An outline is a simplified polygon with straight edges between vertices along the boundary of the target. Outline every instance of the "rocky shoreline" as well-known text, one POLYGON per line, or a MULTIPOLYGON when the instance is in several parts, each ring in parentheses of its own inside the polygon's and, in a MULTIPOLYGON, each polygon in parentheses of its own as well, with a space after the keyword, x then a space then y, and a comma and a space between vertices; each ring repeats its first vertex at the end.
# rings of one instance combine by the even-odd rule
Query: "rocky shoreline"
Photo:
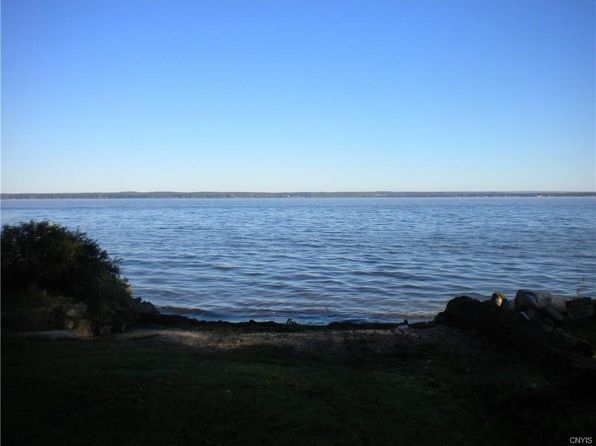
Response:
POLYGON ((287 444, 359 444, 362 437, 371 438, 370 444, 432 444, 453 445, 566 444, 570 435, 593 436, 595 376, 593 346, 596 341, 595 316, 557 321, 551 331, 548 312, 538 309, 530 320, 522 315, 521 302, 497 306, 497 299, 477 300, 459 295, 434 320, 425 323, 365 324, 342 322, 321 325, 248 321, 240 323, 204 321, 160 313, 149 304, 139 301, 134 324, 124 330, 81 333, 85 313, 82 305, 63 307, 63 329, 46 331, 9 331, 3 322, 3 440, 14 445, 79 444, 83 437, 88 444, 279 444, 281 436, 287 444))
MULTIPOLYGON (((134 320, 132 325, 118 327, 107 325, 94 330, 86 317, 86 305, 82 303, 46 308, 21 309, 2 313, 2 329, 4 333, 19 333, 23 336, 91 339, 102 337, 127 340, 153 338, 158 342, 226 349, 231 345, 241 346, 274 345, 298 351, 313 351, 343 354, 356 346, 371 352, 386 353, 403 349, 410 352, 417 344, 431 341, 449 343, 454 339, 478 338, 507 350, 514 350, 536 360, 569 367, 596 371, 596 311, 591 311, 583 318, 571 319, 560 302, 554 302, 547 293, 520 290, 514 302, 508 302, 502 295, 496 294, 482 301, 465 296, 459 296, 449 301, 444 311, 438 314, 432 321, 409 324, 407 320, 399 323, 365 323, 342 321, 321 325, 299 324, 290 319, 285 323, 266 321, 231 322, 198 320, 179 315, 162 314, 153 304, 134 298, 127 320, 134 320)), ((596 305, 589 297, 589 305, 596 305)))

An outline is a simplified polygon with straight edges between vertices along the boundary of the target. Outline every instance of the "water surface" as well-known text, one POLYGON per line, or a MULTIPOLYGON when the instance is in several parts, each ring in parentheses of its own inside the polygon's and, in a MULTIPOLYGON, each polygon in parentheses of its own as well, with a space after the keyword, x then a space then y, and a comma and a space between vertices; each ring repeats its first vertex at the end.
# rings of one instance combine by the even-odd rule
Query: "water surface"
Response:
POLYGON ((583 279, 583 293, 593 293, 596 270, 596 197, 538 198, 463 198, 169 199, 110 199, 2 200, 2 223, 46 219, 85 231, 112 255, 122 259, 122 273, 130 280, 135 294, 156 304, 182 308, 199 318, 233 320, 285 320, 290 317, 300 322, 324 322, 340 319, 391 321, 431 317, 453 296, 462 293, 489 294, 497 289, 512 297, 518 288, 532 288, 573 295, 583 279))

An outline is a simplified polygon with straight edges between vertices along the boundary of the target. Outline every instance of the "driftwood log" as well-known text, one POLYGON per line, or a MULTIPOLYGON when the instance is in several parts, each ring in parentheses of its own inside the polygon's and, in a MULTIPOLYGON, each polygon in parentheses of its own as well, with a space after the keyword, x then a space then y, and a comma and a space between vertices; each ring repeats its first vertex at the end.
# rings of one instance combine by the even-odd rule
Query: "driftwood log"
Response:
POLYGON ((529 320, 518 311, 511 309, 505 309, 499 306, 492 301, 481 301, 465 296, 459 296, 449 301, 445 310, 437 315, 434 322, 469 330, 474 330, 484 335, 492 341, 508 348, 513 348, 539 360, 579 369, 596 371, 595 347, 583 339, 572 336, 559 328, 552 326, 547 328, 539 322, 534 320, 529 320))

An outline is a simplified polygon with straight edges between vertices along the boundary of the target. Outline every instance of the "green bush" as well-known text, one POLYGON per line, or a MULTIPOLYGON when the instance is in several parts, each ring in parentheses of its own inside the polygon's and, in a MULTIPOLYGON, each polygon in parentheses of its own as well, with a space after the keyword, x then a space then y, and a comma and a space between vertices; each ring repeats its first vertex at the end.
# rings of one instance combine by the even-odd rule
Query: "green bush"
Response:
POLYGON ((129 286, 126 280, 121 277, 118 262, 83 232, 70 230, 60 225, 46 221, 38 222, 31 221, 17 225, 6 225, 2 226, 1 241, 2 309, 16 308, 24 306, 53 306, 67 302, 82 302, 86 304, 88 317, 94 329, 98 330, 103 326, 110 326, 115 330, 122 330, 133 318, 132 308, 133 304, 129 286))

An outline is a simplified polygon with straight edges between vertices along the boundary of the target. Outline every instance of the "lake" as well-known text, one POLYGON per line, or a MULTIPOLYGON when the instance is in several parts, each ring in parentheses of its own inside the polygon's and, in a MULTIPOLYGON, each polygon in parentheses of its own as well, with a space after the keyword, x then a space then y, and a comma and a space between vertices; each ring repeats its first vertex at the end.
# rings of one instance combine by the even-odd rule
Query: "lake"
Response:
POLYGON ((596 197, 503 197, 407 198, 221 199, 26 199, 2 200, 2 224, 45 219, 86 232, 121 263, 122 274, 129 279, 135 295, 159 305, 170 307, 167 311, 209 320, 293 320, 304 323, 327 322, 334 320, 392 321, 429 319, 453 296, 465 293, 488 295, 498 289, 512 299, 519 288, 546 290, 558 294, 574 295, 579 287, 585 295, 593 295, 596 275, 596 197))

